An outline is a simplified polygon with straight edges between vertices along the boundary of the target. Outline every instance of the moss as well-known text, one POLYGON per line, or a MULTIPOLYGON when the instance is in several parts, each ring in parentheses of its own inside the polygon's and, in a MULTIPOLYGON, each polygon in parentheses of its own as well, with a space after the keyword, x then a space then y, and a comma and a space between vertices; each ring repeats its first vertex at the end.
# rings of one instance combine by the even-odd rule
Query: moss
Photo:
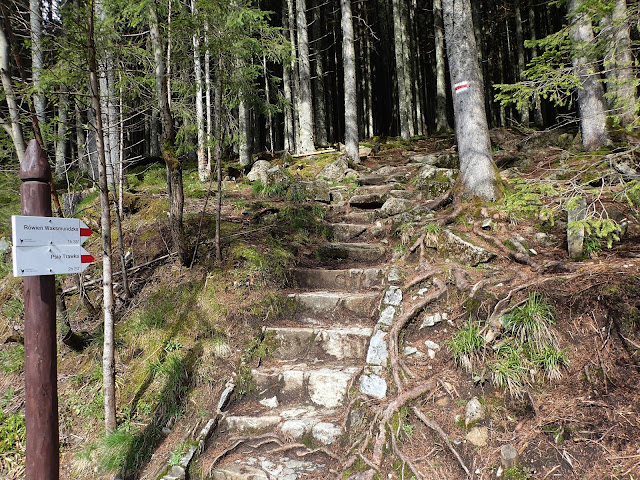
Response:
POLYGON ((509 469, 505 470, 504 475, 504 480, 528 480, 530 477, 523 467, 518 465, 509 469))

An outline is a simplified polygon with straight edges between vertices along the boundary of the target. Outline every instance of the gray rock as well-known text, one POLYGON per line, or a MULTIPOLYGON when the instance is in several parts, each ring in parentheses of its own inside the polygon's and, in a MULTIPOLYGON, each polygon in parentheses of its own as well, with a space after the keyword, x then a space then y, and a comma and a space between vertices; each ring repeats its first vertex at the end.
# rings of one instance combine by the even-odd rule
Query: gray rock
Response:
POLYGON ((318 418, 304 418, 300 419, 295 419, 287 420, 282 424, 281 429, 283 434, 295 439, 299 439, 311 431, 312 427, 318 422, 318 418))
POLYGON ((378 321, 378 325, 389 327, 392 325, 396 310, 394 307, 389 305, 381 313, 378 321))
POLYGON ((387 217, 399 214, 410 210, 414 207, 415 203, 414 201, 406 199, 392 197, 386 200, 386 201, 379 210, 378 213, 380 217, 387 217))
POLYGON ((388 280, 390 283, 394 283, 401 282, 403 278, 402 272, 397 268, 392 268, 389 272, 388 276, 388 280))
POLYGON ((317 440, 326 445, 329 445, 335 442, 339 438, 342 433, 342 429, 340 427, 328 422, 319 422, 312 427, 312 436, 317 440))
POLYGON ((381 260, 386 253, 385 247, 376 244, 358 243, 339 243, 335 242, 326 244, 318 249, 319 257, 339 259, 347 259, 372 263, 381 260))
POLYGON ((247 175, 247 179, 252 182, 259 181, 266 185, 268 180, 267 172, 271 167, 271 162, 264 160, 258 160, 253 164, 251 171, 247 175))
POLYGON ((435 166, 437 162, 437 158, 438 158, 436 154, 420 154, 416 155, 413 155, 409 157, 409 161, 416 163, 421 163, 429 165, 435 166))
POLYGON ((326 166, 321 170, 317 176, 321 178, 325 179, 329 181, 336 181, 341 180, 345 177, 345 173, 348 169, 348 163, 345 157, 340 157, 339 159, 332 163, 326 166))
POLYGON ((386 340, 386 333, 382 331, 377 331, 371 338, 367 354, 366 361, 369 364, 381 366, 386 366, 389 355, 386 340))
POLYGON ((339 224, 333 224, 331 227, 331 236, 333 240, 340 242, 347 242, 354 239, 367 231, 367 226, 358 224, 348 224, 343 223, 339 224))
POLYGON ((262 416, 258 417, 248 416, 228 416, 224 419, 223 424, 228 430, 236 432, 252 432, 272 429, 280 423, 282 417, 274 415, 269 416, 262 416))
POLYGON ((290 194, 297 198, 302 197, 306 200, 315 201, 326 203, 331 203, 331 197, 329 184, 326 180, 320 179, 313 181, 306 181, 294 182, 290 187, 290 194))
POLYGON ((288 188, 291 183, 291 177, 287 170, 281 166, 278 165, 267 170, 267 185, 279 185, 288 188))
POLYGON ((213 480, 269 480, 268 475, 262 470, 247 465, 243 465, 239 463, 233 463, 216 469, 213 473, 213 480))
POLYGON ((363 146, 360 146, 359 149, 359 156, 360 158, 364 158, 368 157, 371 153, 372 152, 372 148, 363 146))
POLYGON ((487 445, 489 436, 488 427, 475 427, 470 430, 466 436, 467 441, 478 447, 483 447, 487 445))
POLYGON ((485 263, 493 259, 496 255, 463 239, 459 236, 448 229, 444 229, 440 234, 438 252, 442 255, 451 258, 459 263, 471 266, 476 266, 481 263, 485 263))
POLYGON ((280 405, 276 396, 272 397, 263 399, 259 401, 260 404, 268 408, 269 408, 273 409, 278 407, 280 405))
POLYGON ((567 210, 567 239, 569 256, 575 260, 579 259, 583 256, 584 248, 585 230, 583 225, 579 225, 575 223, 585 220, 586 216, 586 200, 580 197, 570 202, 575 204, 572 208, 567 210))
POLYGON ((409 346, 405 346, 402 351, 403 355, 408 356, 416 354, 418 351, 419 350, 415 347, 409 346))
POLYGON ((467 404, 465 410, 465 426, 471 426, 484 419, 486 414, 484 406, 480 402, 477 397, 473 397, 467 404))
POLYGON ((308 390, 310 399, 314 404, 330 408, 334 408, 343 404, 351 380, 357 371, 357 367, 353 367, 343 370, 326 368, 310 371, 308 374, 308 390))
POLYGON ((430 340, 427 340, 424 342, 426 347, 429 349, 435 350, 439 350, 440 348, 440 346, 436 343, 430 340))
POLYGON ((382 399, 386 397, 387 388, 387 384, 384 378, 375 373, 368 373, 362 375, 360 381, 360 392, 364 394, 375 398, 382 399))
POLYGON ((398 306, 401 304, 403 296, 401 289, 395 286, 390 286, 387 290, 384 298, 383 303, 387 305, 398 306))

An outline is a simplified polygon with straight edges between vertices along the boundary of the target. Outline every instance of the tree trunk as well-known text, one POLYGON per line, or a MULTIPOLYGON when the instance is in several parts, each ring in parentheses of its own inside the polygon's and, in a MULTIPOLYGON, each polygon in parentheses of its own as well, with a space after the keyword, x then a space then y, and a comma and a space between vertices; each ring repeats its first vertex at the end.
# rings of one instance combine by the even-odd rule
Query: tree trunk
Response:
POLYGON ((359 156, 358 122, 357 113, 356 68, 355 62, 354 39, 354 34, 350 0, 341 0, 342 28, 342 38, 344 70, 344 91, 345 113, 345 145, 347 155, 352 162, 359 163, 359 156))
POLYGON ((291 58, 289 68, 289 72, 293 79, 291 95, 292 115, 293 128, 292 132, 293 136, 293 142, 291 143, 292 151, 299 152, 300 148, 300 112, 301 108, 300 83, 300 77, 298 73, 297 60, 297 51, 296 46, 297 44, 295 30, 295 11, 294 0, 287 0, 287 10, 286 19, 289 31, 289 38, 291 46, 291 58))
POLYGON ((41 78, 44 65, 44 57, 42 33, 42 19, 41 0, 29 0, 30 26, 31 42, 32 64, 32 86, 34 89, 34 104, 36 116, 40 124, 44 125, 45 121, 46 99, 41 82, 41 78))
MULTIPOLYGON (((535 94, 533 98, 533 103, 534 123, 539 127, 544 127, 544 120, 543 118, 541 101, 539 95, 535 94)), ((536 40, 537 37, 536 28, 537 25, 534 7, 530 0, 528 9, 528 13, 530 32, 530 36, 531 40, 536 40)), ((537 57, 537 48, 532 48, 531 53, 532 57, 537 57)))
POLYGON ((605 105, 603 88, 599 81, 599 74, 596 63, 591 61, 581 51, 580 45, 593 43, 594 37, 590 18, 584 13, 578 12, 584 0, 569 0, 569 16, 574 23, 571 32, 572 38, 577 45, 573 60, 573 66, 583 86, 577 92, 583 148, 587 150, 596 150, 604 146, 608 140, 606 125, 605 105))
POLYGON ((605 66, 609 74, 608 89, 612 94, 612 105, 615 115, 619 116, 620 124, 624 127, 631 126, 637 118, 635 112, 637 100, 636 93, 638 81, 634 74, 633 57, 631 50, 631 42, 627 16, 627 7, 626 0, 615 0, 615 4, 609 21, 610 25, 610 43, 611 47, 605 58, 605 66))
MULTIPOLYGON (((197 139, 198 145, 197 149, 198 169, 199 180, 204 183, 209 179, 210 173, 210 169, 205 152, 205 134, 204 115, 202 77, 202 72, 200 56, 200 42, 199 31, 192 35, 194 67, 196 88, 196 96, 195 100, 196 110, 197 139)), ((195 0, 191 0, 191 12, 195 17, 196 11, 195 0)))
POLYGON ((9 112, 9 124, 5 128, 11 136, 19 162, 22 162, 26 150, 26 146, 21 125, 19 109, 13 86, 10 70, 9 59, 9 45, 2 26, 0 24, 0 74, 7 104, 9 112))
POLYGON ((443 26, 442 7, 442 0, 433 0, 434 22, 434 31, 436 70, 436 99, 435 112, 436 132, 442 132, 450 130, 447 115, 446 81, 445 72, 445 52, 443 26))
POLYGON ((89 173, 89 165, 86 142, 86 138, 83 125, 81 112, 77 102, 75 102, 75 123, 77 159, 80 172, 85 173, 89 173))
POLYGON ((239 147, 239 161, 241 166, 246 166, 251 165, 252 155, 252 147, 251 149, 252 138, 250 126, 250 111, 245 100, 241 98, 238 110, 239 147))
MULTIPOLYGON (((211 144, 212 140, 212 120, 211 87, 211 73, 210 65, 211 61, 209 48, 207 47, 205 54, 205 73, 205 98, 206 120, 206 136, 207 154, 208 176, 209 178, 211 176, 212 154, 211 144)), ((208 22, 205 22, 205 44, 209 46, 209 27, 208 22)))
POLYGON ((267 113, 267 125, 269 141, 269 150, 272 154, 275 149, 274 144, 273 117, 271 109, 270 90, 268 70, 267 65, 266 56, 263 55, 262 61, 263 69, 263 73, 265 85, 265 98, 267 113))
POLYGON ((221 57, 218 58, 218 69, 217 84, 215 89, 214 104, 214 116, 215 120, 214 129, 215 142, 214 149, 214 157, 216 165, 217 179, 216 217, 215 236, 215 245, 216 259, 219 263, 222 259, 221 250, 221 219, 222 197, 222 142, 223 138, 222 119, 222 103, 223 83, 221 71, 222 67, 221 57))
POLYGON ((96 140, 99 160, 98 164, 101 207, 101 230, 103 253, 103 304, 104 326, 103 369, 103 385, 105 416, 105 429, 108 434, 117 427, 116 418, 114 339, 114 304, 112 278, 112 260, 110 210, 109 196, 107 183, 106 156, 104 145, 104 132, 102 124, 102 117, 94 35, 94 5, 90 2, 87 16, 88 24, 88 43, 87 58, 89 66, 89 78, 91 90, 91 101, 96 114, 96 140))
POLYGON ((58 114, 57 135, 56 150, 55 177, 58 181, 64 177, 66 170, 66 166, 67 140, 66 136, 67 126, 67 110, 69 102, 69 98, 68 93, 64 92, 59 95, 58 114))
MULTIPOLYGON (((517 63, 517 76, 515 77, 518 81, 522 79, 522 74, 525 68, 524 37, 522 26, 522 18, 520 6, 516 2, 515 7, 515 35, 516 41, 517 63)), ((519 112, 520 114, 520 121, 525 127, 529 127, 529 106, 527 101, 522 107, 519 112)))
POLYGON ((400 128, 400 135, 403 139, 407 140, 411 138, 411 104, 410 93, 406 79, 406 71, 408 67, 404 53, 403 20, 402 9, 400 0, 392 0, 394 33, 394 43, 396 67, 396 72, 398 96, 398 109, 400 128))
POLYGON ((320 146, 326 146, 328 142, 326 124, 326 114, 325 95, 323 49, 325 43, 322 39, 321 25, 322 19, 320 12, 322 4, 317 4, 313 10, 313 29, 315 40, 314 64, 315 70, 315 93, 314 97, 315 115, 315 132, 316 144, 320 146))
POLYGON ((150 5, 150 35, 154 53, 156 87, 162 127, 162 135, 161 148, 167 171, 167 182, 170 212, 169 217, 169 224, 173 245, 176 249, 181 263, 185 266, 189 265, 190 259, 183 224, 184 197, 182 175, 182 166, 175 152, 175 139, 176 135, 174 123, 168 99, 168 93, 167 78, 157 15, 154 8, 150 5))
MULTIPOLYGON (((291 63, 283 62, 283 70, 284 118, 284 151, 295 152, 294 108, 293 110, 294 101, 292 93, 292 72, 291 63)), ((286 6, 292 2, 283 3, 283 30, 289 33, 290 41, 293 36, 290 27, 290 18, 286 6)), ((295 47, 292 43, 292 55, 295 51, 295 47)))
POLYGON ((313 134, 313 111, 311 85, 310 65, 308 35, 308 24, 306 14, 306 4, 305 0, 297 0, 296 5, 296 18, 298 49, 298 67, 300 87, 296 93, 299 97, 300 104, 299 115, 299 137, 300 143, 297 147, 297 154, 311 153, 315 150, 313 134))
POLYGON ((460 165, 460 175, 458 180, 462 188, 468 195, 477 196, 488 201, 494 201, 500 196, 499 179, 496 166, 492 160, 489 133, 486 116, 482 81, 481 82, 469 0, 443 0, 443 15, 447 52, 450 69, 450 79, 453 91, 455 127, 460 165))

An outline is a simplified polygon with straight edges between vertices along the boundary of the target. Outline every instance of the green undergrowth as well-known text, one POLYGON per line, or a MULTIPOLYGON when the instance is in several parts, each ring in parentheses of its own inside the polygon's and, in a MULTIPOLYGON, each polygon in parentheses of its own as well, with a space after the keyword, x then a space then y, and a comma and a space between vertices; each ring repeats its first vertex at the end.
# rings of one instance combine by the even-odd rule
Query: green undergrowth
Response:
POLYGON ((527 386, 544 381, 558 381, 562 375, 562 368, 569 365, 567 354, 559 348, 559 343, 553 328, 555 318, 553 309, 541 295, 533 292, 524 303, 501 317, 502 333, 492 344, 487 344, 483 335, 485 329, 477 322, 470 321, 457 332, 453 336, 448 342, 448 346, 454 357, 455 362, 479 380, 489 377, 496 386, 507 391, 514 397, 522 397, 526 391, 527 386))
POLYGON ((25 453, 26 430, 23 412, 16 412, 10 407, 14 400, 14 391, 9 389, 0 400, 0 470, 10 475, 17 474, 24 462, 25 457, 25 453))

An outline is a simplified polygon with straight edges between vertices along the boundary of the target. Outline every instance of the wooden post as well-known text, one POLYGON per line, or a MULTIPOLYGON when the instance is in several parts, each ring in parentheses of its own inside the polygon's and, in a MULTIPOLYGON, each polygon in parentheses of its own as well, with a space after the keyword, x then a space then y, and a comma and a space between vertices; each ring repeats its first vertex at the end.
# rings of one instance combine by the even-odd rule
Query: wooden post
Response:
MULTIPOLYGON (((54 275, 24 277, 24 300, 25 394, 26 398, 25 413, 26 439, 26 480, 57 480, 59 476, 59 450, 56 345, 56 326, 55 322, 56 304, 54 275)), ((20 168, 21 190, 21 206, 22 216, 52 216, 51 201, 51 170, 45 153, 35 139, 30 141, 20 168)))

